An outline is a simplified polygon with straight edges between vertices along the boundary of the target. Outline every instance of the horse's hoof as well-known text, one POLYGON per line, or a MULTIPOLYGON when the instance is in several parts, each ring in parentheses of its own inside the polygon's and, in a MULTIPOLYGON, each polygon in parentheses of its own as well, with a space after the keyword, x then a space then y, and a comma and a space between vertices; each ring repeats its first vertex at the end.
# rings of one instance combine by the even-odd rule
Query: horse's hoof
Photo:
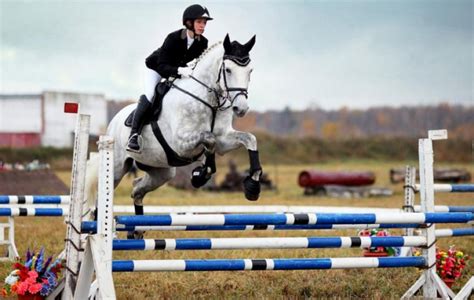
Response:
POLYGON ((197 166, 192 172, 192 177, 191 182, 193 187, 195 188, 199 188, 205 185, 211 177, 211 175, 209 171, 208 173, 208 168, 204 166, 197 166))
POLYGON ((127 239, 132 240, 139 240, 143 239, 144 235, 144 231, 128 231, 127 234, 127 239))
POLYGON ((244 183, 244 191, 246 199, 250 201, 254 201, 258 200, 260 192, 260 182, 253 179, 249 176, 247 176, 244 180, 243 185, 244 183))

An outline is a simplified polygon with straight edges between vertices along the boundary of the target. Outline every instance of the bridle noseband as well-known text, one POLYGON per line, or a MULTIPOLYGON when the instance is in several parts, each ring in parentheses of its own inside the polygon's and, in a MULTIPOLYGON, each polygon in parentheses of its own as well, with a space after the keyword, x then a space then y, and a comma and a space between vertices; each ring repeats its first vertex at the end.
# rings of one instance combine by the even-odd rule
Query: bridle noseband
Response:
POLYGON ((250 59, 248 55, 244 57, 241 57, 229 55, 224 55, 222 63, 219 71, 218 78, 216 82, 219 86, 221 75, 221 73, 224 80, 225 95, 220 98, 224 100, 224 103, 221 104, 219 99, 218 101, 219 105, 223 106, 226 101, 229 101, 229 105, 222 110, 228 109, 228 108, 232 107, 235 100, 239 95, 243 95, 248 100, 248 92, 247 88, 233 87, 228 87, 227 82, 226 70, 225 65, 225 60, 227 59, 232 61, 240 66, 246 66, 250 63, 250 59), (232 99, 230 96, 230 92, 238 92, 232 99))
POLYGON ((216 83, 218 88, 211 87, 198 79, 192 75, 189 77, 203 86, 208 90, 208 93, 214 93, 217 101, 217 105, 212 105, 205 101, 199 97, 185 90, 178 86, 172 81, 170 81, 170 86, 177 89, 182 92, 190 96, 196 100, 202 103, 211 109, 212 113, 211 128, 211 132, 213 132, 215 121, 216 115, 218 111, 224 111, 232 107, 234 102, 239 95, 243 95, 248 100, 248 92, 247 88, 235 87, 228 87, 226 74, 225 67, 225 60, 227 59, 232 61, 240 66, 246 66, 251 62, 249 56, 241 57, 229 55, 224 55, 222 63, 219 69, 218 77, 216 83), (221 90, 220 87, 221 73, 224 80, 224 84, 225 90, 221 90), (239 92, 233 97, 230 96, 230 92, 239 92), (226 102, 230 103, 226 106, 226 102))

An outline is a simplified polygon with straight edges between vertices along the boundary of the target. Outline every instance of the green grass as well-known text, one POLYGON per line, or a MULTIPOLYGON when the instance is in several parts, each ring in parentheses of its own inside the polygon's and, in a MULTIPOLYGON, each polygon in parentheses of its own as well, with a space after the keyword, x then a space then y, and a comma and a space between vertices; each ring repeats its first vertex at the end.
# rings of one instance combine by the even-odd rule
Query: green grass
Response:
MULTIPOLYGON (((113 274, 118 299, 203 298, 217 299, 226 298, 236 299, 247 298, 259 299, 302 298, 367 298, 376 299, 399 298, 416 280, 420 274, 419 270, 411 268, 395 269, 338 270, 314 271, 192 272, 184 273, 127 273, 113 274)), ((295 165, 264 165, 265 170, 278 186, 278 191, 264 191, 257 202, 247 202, 241 193, 212 193, 204 191, 182 191, 166 186, 149 194, 144 201, 145 205, 289 205, 384 207, 400 208, 403 204, 403 185, 392 185, 389 181, 388 171, 391 167, 404 166, 406 162, 386 162, 367 160, 350 160, 342 162, 331 161, 316 165, 305 164, 295 165), (376 185, 393 188, 394 196, 384 198, 342 199, 303 196, 302 190, 297 184, 297 176, 300 171, 307 168, 317 168, 323 170, 367 170, 375 172, 377 178, 376 185)), ((361 249, 269 249, 267 250, 222 250, 176 251, 172 252, 156 251, 137 251, 115 252, 114 259, 182 259, 187 258, 204 259, 227 258, 269 258, 340 257, 361 256, 361 249)), ((49 254, 58 254, 64 246, 65 227, 61 218, 17 218, 15 222, 17 245, 21 254, 28 248, 37 248, 44 245, 49 254)), ((338 230, 336 231, 300 231, 200 232, 147 232, 146 238, 211 237, 262 237, 266 236, 279 237, 302 236, 353 236, 358 234, 355 230, 338 230)), ((474 205, 472 194, 437 194, 436 205, 474 205)), ((474 255, 474 237, 448 238, 440 240, 438 245, 444 249, 453 244, 471 255, 474 255)), ((115 192, 115 204, 130 205, 131 179, 126 177, 115 192)), ((469 262, 464 276, 454 285, 453 290, 458 291, 470 276, 474 276, 474 259, 469 262)), ((68 172, 62 171, 57 173, 65 183, 69 184, 70 176, 68 172)), ((9 271, 10 264, 1 264, 0 274, 5 277, 9 271)), ((453 167, 467 167, 472 174, 474 170, 473 165, 458 164, 449 164, 453 167)), ((217 173, 217 182, 221 182, 225 171, 217 173)), ((464 227, 461 225, 441 225, 436 228, 456 227, 464 227)), ((401 231, 391 230, 391 235, 397 235, 401 231)), ((119 238, 125 238, 125 233, 120 233, 119 238)), ((219 170, 226 170, 222 165, 219 170)))

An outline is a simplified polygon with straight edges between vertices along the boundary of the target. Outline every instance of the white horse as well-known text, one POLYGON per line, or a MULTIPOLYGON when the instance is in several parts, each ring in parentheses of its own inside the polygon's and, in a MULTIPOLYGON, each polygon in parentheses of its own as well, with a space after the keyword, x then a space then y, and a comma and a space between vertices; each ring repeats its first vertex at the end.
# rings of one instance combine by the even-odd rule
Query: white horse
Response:
MULTIPOLYGON (((114 179, 116 187, 135 161, 138 167, 146 172, 143 177, 135 179, 131 196, 134 200, 135 214, 143 214, 143 198, 149 192, 158 188, 175 176, 175 167, 193 162, 197 159, 205 162, 204 166, 196 168, 192 173, 201 178, 200 186, 210 178, 210 174, 215 172, 214 157, 216 151, 220 156, 243 145, 248 150, 250 162, 250 174, 244 181, 245 197, 250 200, 257 200, 260 192, 260 185, 259 181, 262 171, 259 161, 256 138, 252 134, 235 130, 232 126, 233 116, 243 117, 249 109, 247 101, 247 91, 252 69, 250 62, 249 53, 255 43, 255 36, 243 45, 235 41, 231 42, 227 34, 223 43, 219 42, 211 46, 193 63, 194 69, 191 78, 176 79, 163 99, 161 113, 158 120, 142 128, 141 153, 126 152, 126 147, 131 129, 123 124, 135 108, 135 104, 122 108, 108 126, 107 134, 115 139, 114 156, 114 179), (165 144, 159 142, 153 131, 157 126, 160 130, 165 144)), ((97 177, 97 161, 89 161, 86 187, 90 195, 97 177)))

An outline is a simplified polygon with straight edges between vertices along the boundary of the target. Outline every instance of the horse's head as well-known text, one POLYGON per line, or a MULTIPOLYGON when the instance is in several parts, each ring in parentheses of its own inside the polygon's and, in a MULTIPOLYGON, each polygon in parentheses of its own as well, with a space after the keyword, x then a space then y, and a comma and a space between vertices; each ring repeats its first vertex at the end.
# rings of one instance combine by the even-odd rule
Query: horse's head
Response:
POLYGON ((224 53, 222 66, 219 75, 218 83, 230 102, 234 113, 238 117, 242 117, 245 115, 249 108, 247 101, 247 91, 252 69, 250 61, 249 53, 256 41, 256 37, 254 36, 245 44, 243 45, 236 41, 231 42, 228 33, 223 41, 224 53))

